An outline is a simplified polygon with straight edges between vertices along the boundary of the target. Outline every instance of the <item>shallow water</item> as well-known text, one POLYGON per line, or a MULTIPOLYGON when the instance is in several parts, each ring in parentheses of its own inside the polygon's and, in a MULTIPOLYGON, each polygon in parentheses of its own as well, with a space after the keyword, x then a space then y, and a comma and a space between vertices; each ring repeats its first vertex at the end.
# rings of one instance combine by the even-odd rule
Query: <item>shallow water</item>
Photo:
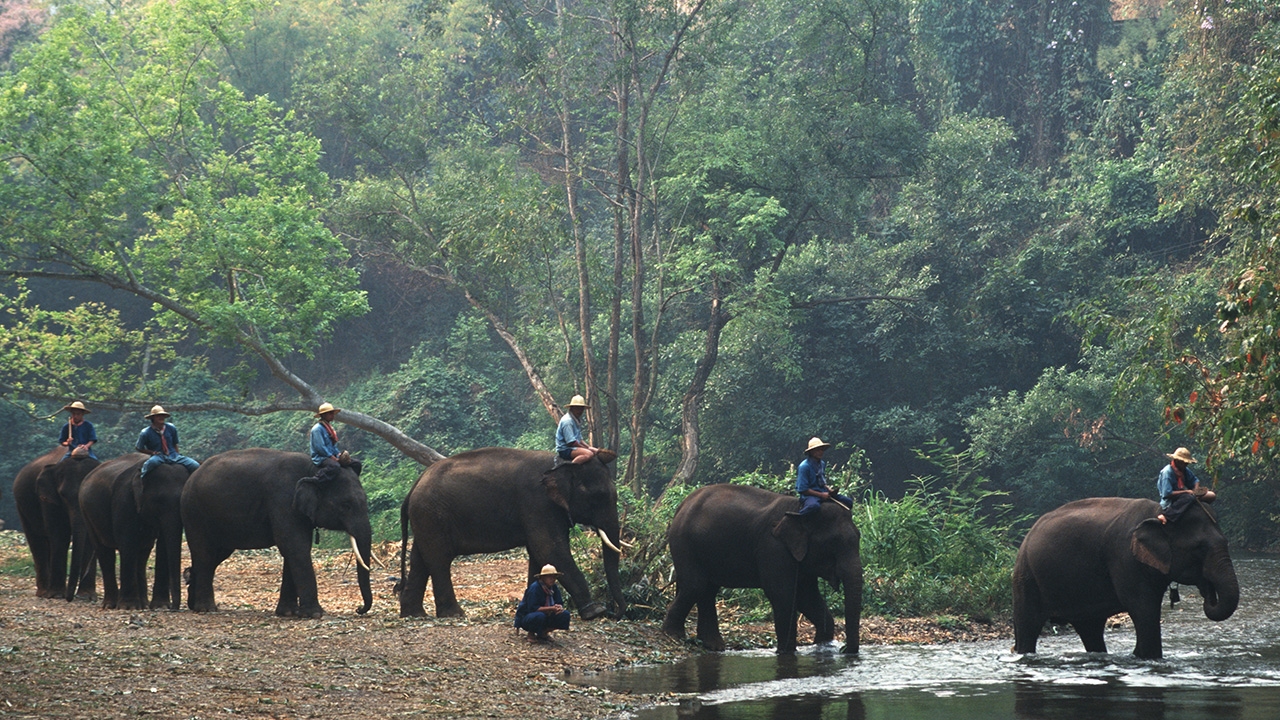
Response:
POLYGON ((760 718, 816 719, 909 718, 1005 718, 1187 720, 1274 720, 1280 717, 1280 559, 1270 556, 1238 558, 1235 563, 1242 590, 1241 605, 1231 619, 1218 624, 1205 619, 1194 587, 1181 587, 1183 600, 1171 611, 1166 602, 1162 627, 1165 658, 1156 662, 1133 658, 1134 634, 1128 627, 1106 631, 1108 654, 1088 654, 1069 627, 1061 635, 1041 637, 1036 655, 1021 656, 1010 653, 1011 640, 940 645, 863 646, 857 658, 845 658, 835 645, 803 648, 794 656, 777 656, 771 651, 708 653, 672 665, 630 668, 573 680, 620 692, 697 694, 679 704, 638 711, 637 720, 760 718))

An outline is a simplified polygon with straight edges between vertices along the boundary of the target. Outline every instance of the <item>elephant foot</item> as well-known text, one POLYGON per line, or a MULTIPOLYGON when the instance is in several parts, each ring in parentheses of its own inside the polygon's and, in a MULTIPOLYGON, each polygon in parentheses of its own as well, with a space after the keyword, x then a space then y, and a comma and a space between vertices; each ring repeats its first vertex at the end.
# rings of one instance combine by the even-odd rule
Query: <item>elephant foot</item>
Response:
POLYGON ((399 616, 403 618, 412 617, 423 617, 427 615, 421 600, 416 603, 406 601, 402 596, 399 611, 399 616))
POLYGON ((215 602, 210 601, 206 601, 188 600, 188 609, 193 612, 199 613, 208 612, 214 612, 218 609, 215 602))
POLYGON ((461 607, 456 604, 448 607, 437 607, 436 614, 437 618, 465 618, 466 614, 461 607))
POLYGON ((143 610, 147 608, 144 602, 129 600, 131 601, 122 601, 119 605, 119 609, 128 610, 143 610))
POLYGON ((686 640, 686 634, 683 626, 677 627, 668 626, 664 625, 661 631, 667 636, 674 640, 681 641, 686 640))
POLYGON ((295 617, 300 615, 298 607, 295 605, 278 605, 275 610, 275 615, 281 617, 295 617))
POLYGON ((725 643, 722 637, 714 637, 698 638, 699 641, 706 650, 717 652, 721 652, 725 650, 725 643))
POLYGON ((298 612, 299 617, 314 619, 321 619, 325 614, 322 608, 318 606, 312 609, 303 609, 298 612))
POLYGON ((607 611, 606 607, 601 602, 592 602, 579 611, 580 618, 584 620, 592 620, 604 615, 607 611))

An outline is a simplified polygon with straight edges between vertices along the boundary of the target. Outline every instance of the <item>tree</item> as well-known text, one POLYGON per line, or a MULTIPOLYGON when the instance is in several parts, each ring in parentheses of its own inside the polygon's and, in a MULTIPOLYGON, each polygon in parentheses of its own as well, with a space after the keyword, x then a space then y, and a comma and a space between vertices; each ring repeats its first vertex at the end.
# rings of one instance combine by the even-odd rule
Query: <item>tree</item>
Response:
MULTIPOLYGON (((178 0, 94 10, 65 6, 41 41, 17 57, 17 69, 0 83, 0 275, 13 281, 4 301, 7 322, 0 331, 3 383, 9 390, 39 397, 85 396, 116 407, 147 407, 165 392, 164 364, 195 341, 207 348, 234 347, 240 362, 225 365, 206 358, 205 367, 220 378, 223 390, 205 402, 170 409, 223 409, 253 415, 286 410, 313 410, 323 398, 320 392, 290 370, 285 361, 293 354, 309 355, 337 322, 368 309, 346 250, 320 220, 321 203, 330 195, 328 180, 318 166, 318 141, 289 127, 289 119, 264 97, 247 98, 220 75, 214 56, 240 33, 256 3, 243 0, 178 0), (51 307, 33 302, 30 283, 78 283, 110 289, 109 300, 51 307), (255 398, 249 362, 261 363, 295 400, 274 392, 255 398), (120 293, 140 300, 149 311, 134 322, 137 308, 117 301, 120 293)), ((388 424, 354 410, 341 419, 378 435, 424 465, 443 456, 388 424)))

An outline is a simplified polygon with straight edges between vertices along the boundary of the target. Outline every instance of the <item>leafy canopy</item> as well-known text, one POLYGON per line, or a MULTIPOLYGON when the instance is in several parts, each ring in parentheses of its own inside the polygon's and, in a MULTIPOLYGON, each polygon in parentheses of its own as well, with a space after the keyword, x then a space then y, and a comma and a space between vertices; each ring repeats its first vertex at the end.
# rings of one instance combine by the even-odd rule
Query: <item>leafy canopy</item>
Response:
POLYGON ((127 395, 126 378, 143 348, 157 361, 186 339, 237 346, 271 363, 290 353, 310 354, 338 320, 364 313, 368 307, 345 248, 320 222, 321 203, 331 194, 327 178, 319 168, 320 146, 314 138, 289 128, 290 118, 264 97, 248 98, 220 74, 218 54, 241 33, 257 3, 247 0, 176 0, 172 2, 128 3, 111 11, 74 6, 61 7, 51 30, 15 60, 16 71, 0 80, 0 275, 8 279, 85 280, 142 298, 152 311, 124 315, 105 306, 72 301, 73 307, 37 307, 32 294, 10 283, 2 301, 8 314, 0 331, 1 373, 6 384, 40 395, 92 391, 101 396, 127 395), (44 354, 44 363, 17 363, 19 347, 41 332, 75 346, 80 354, 44 354), (96 353, 110 353, 111 363, 94 362, 94 373, 77 372, 96 353))

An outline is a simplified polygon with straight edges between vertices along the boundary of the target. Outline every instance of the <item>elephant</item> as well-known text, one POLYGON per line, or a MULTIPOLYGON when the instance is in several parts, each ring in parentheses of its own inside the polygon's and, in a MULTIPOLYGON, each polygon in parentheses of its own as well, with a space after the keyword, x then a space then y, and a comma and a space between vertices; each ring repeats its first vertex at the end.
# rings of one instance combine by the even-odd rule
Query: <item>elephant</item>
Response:
POLYGON ((78 596, 90 599, 94 598, 96 575, 93 564, 92 546, 79 511, 78 494, 82 479, 100 463, 97 459, 90 457, 63 458, 68 454, 65 447, 58 446, 24 466, 15 477, 13 493, 21 524, 32 554, 37 578, 37 597, 65 597, 68 601, 78 596), (67 550, 71 548, 71 566, 67 566, 67 550))
POLYGON ((1203 611, 1210 620, 1223 621, 1232 615, 1239 602, 1239 585, 1228 550, 1228 544, 1210 507, 1198 501, 1177 520, 1162 525, 1157 518, 1159 504, 1148 499, 1094 498, 1070 502, 1040 517, 1028 532, 1018 550, 1012 579, 1015 653, 1034 653, 1045 620, 1071 623, 1088 652, 1106 652, 1104 629, 1108 617, 1125 611, 1131 616, 1137 637, 1134 655, 1145 660, 1162 658, 1160 619, 1162 598, 1171 582, 1198 586, 1203 598, 1203 611))
POLYGON ((347 532, 357 559, 357 579, 363 603, 356 613, 366 614, 373 605, 370 574, 372 532, 366 495, 356 466, 342 467, 334 477, 319 483, 311 458, 307 454, 263 448, 253 448, 222 453, 209 458, 192 474, 181 495, 181 513, 191 557, 187 608, 197 612, 217 611, 213 586, 216 567, 237 549, 277 547, 284 561, 276 616, 323 617, 311 553, 313 531, 318 528, 347 532))
POLYGON ((419 478, 401 506, 402 551, 401 580, 397 586, 401 617, 424 616, 423 601, 429 579, 433 589, 437 617, 463 617, 465 613, 457 602, 451 578, 451 562, 459 555, 505 551, 523 545, 528 552, 528 576, 531 580, 544 564, 552 564, 564 574, 561 580, 583 620, 593 619, 608 612, 603 604, 593 601, 587 580, 572 558, 568 534, 574 524, 592 525, 601 536, 603 563, 615 617, 621 617, 626 607, 619 584, 620 524, 617 508, 617 493, 610 466, 617 454, 604 449, 584 464, 553 464, 554 454, 550 452, 492 447, 457 454, 431 465, 419 478), (411 552, 405 553, 409 526, 415 536, 411 552), (410 566, 407 576, 404 568, 407 553, 410 566))
POLYGON ((667 609, 662 631, 675 639, 685 638, 685 619, 695 603, 698 609, 697 637, 707 649, 719 651, 726 647, 718 626, 716 595, 720 588, 761 588, 772 606, 778 654, 795 652, 798 610, 814 625, 816 642, 828 642, 834 639, 834 620, 818 587, 819 577, 836 586, 843 585, 846 638, 843 653, 859 652, 860 613, 862 608, 863 570, 860 554, 860 536, 849 509, 836 502, 823 502, 816 512, 802 516, 797 514, 800 504, 796 497, 749 486, 718 484, 697 489, 679 505, 666 533, 675 572, 676 596, 667 609))
POLYGON ((172 610, 180 609, 181 554, 183 529, 179 506, 181 494, 190 472, 181 464, 160 464, 141 477, 140 470, 149 455, 134 452, 103 462, 86 477, 80 489, 79 501, 102 570, 104 591, 103 608, 140 609, 146 607, 146 567, 154 545, 156 557, 151 609, 166 606, 172 610), (118 550, 120 557, 119 588, 116 583, 115 556, 118 550))

